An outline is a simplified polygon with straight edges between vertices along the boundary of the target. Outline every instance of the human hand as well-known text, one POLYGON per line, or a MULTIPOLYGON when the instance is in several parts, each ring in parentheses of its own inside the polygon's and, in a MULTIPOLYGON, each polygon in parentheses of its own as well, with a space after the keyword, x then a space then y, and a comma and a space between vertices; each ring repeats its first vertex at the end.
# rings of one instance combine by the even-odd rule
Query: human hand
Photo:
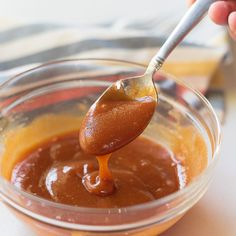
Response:
MULTIPOLYGON (((230 34, 235 41, 236 39, 236 0, 227 0, 223 1, 218 1, 212 4, 210 8, 208 13, 210 17, 216 24, 223 25, 228 25, 228 29, 230 34)), ((188 1, 191 5, 195 0, 188 0, 188 1)))

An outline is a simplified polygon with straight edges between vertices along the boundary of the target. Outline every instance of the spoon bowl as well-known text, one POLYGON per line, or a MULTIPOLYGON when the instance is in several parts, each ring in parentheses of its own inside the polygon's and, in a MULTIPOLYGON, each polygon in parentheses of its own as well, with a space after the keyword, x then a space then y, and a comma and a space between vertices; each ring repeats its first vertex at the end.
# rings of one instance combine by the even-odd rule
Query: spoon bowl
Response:
POLYGON ((155 110, 157 102, 157 93, 151 76, 146 75, 120 80, 110 86, 91 107, 85 117, 81 126, 80 137, 80 142, 81 148, 90 154, 97 155, 104 155, 115 151, 133 140, 140 135, 149 123, 155 110))

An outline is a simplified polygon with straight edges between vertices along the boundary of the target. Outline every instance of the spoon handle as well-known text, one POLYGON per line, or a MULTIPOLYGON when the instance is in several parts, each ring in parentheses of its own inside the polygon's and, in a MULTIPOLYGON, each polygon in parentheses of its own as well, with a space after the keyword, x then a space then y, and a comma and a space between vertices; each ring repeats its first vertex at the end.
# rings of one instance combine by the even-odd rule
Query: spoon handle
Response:
POLYGON ((159 50, 158 52, 152 59, 148 66, 146 73, 153 73, 157 70, 161 68, 162 65, 166 59, 173 50, 183 39, 200 21, 205 14, 208 10, 211 4, 217 1, 218 0, 197 0, 189 9, 185 14, 176 27, 173 31, 159 50))

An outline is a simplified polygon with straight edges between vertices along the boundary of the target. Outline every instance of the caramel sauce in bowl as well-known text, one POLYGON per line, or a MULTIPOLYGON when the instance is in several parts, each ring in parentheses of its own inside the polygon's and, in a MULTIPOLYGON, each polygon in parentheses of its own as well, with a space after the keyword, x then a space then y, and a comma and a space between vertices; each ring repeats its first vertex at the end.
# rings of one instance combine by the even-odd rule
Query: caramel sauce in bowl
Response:
MULTIPOLYGON (((85 186, 93 189, 94 185, 86 185, 86 181, 90 178, 95 185, 98 174, 98 163, 93 153, 87 154, 86 163, 80 155, 75 134, 79 134, 82 120, 91 105, 110 84, 116 80, 132 75, 142 74, 145 68, 139 65, 124 62, 108 60, 73 60, 47 64, 17 76, 4 84, 0 86, 1 112, 0 122, 1 132, 0 181, 0 196, 9 208, 40 235, 107 235, 157 235, 164 231, 172 225, 190 208, 196 203, 206 190, 214 168, 220 141, 220 127, 214 112, 209 104, 200 94, 174 79, 163 74, 155 74, 154 79, 157 84, 159 92, 159 104, 150 123, 141 136, 119 150, 114 151, 108 164, 113 178, 121 179, 120 168, 116 170, 115 166, 124 166, 126 179, 133 179, 139 184, 137 190, 141 187, 147 187, 146 175, 141 175, 142 171, 149 174, 149 178, 158 174, 169 187, 170 193, 162 195, 162 190, 155 187, 155 197, 149 188, 150 194, 142 191, 144 202, 125 205, 126 201, 116 207, 108 206, 108 201, 103 202, 102 198, 110 198, 119 193, 118 182, 110 185, 110 195, 103 197, 93 194, 98 201, 94 201, 92 207, 80 205, 75 201, 73 205, 68 204, 65 197, 73 197, 78 189, 72 187, 70 191, 62 191, 63 181, 72 182, 75 175, 81 180, 81 190, 86 191, 85 186), (50 153, 52 160, 51 164, 41 172, 41 187, 47 189, 40 195, 35 193, 31 186, 34 179, 21 179, 19 174, 23 167, 32 170, 28 165, 22 165, 31 156, 33 160, 41 161, 42 153, 50 153), (73 145, 74 149, 67 148, 76 155, 71 159, 60 160, 54 157, 61 154, 59 145, 73 145), (162 150, 163 161, 162 166, 150 164, 149 160, 156 157, 151 155, 150 146, 155 150, 162 150), (130 153, 130 157, 136 156, 142 151, 146 156, 149 152, 149 158, 136 158, 140 166, 134 166, 135 159, 123 159, 124 153, 130 153), (62 177, 62 182, 52 181, 55 176, 62 177), (185 93, 191 94, 193 101, 186 99, 185 93), (161 174, 165 166, 174 171, 169 172, 165 171, 161 174), (21 188, 20 184, 27 184, 27 189, 21 188), (50 198, 56 194, 57 201, 50 198), (13 184, 14 172, 17 181, 13 184), (176 190, 173 182, 178 184, 176 190), (44 192, 48 193, 47 197, 43 196, 44 192), (66 202, 59 202, 63 198, 66 202), (50 146, 50 142, 56 145, 50 146)), ((109 180, 110 174, 105 169, 106 176, 100 176, 100 180, 109 180)), ((39 177, 39 169, 35 169, 31 174, 39 177)), ((151 187, 160 182, 154 176, 151 187)), ((106 168, 107 158, 102 156, 101 160, 106 168)), ((125 192, 129 191, 129 185, 125 185, 125 192)), ((42 160, 43 165, 47 164, 42 160)), ((36 163, 31 162, 32 166, 36 163)))

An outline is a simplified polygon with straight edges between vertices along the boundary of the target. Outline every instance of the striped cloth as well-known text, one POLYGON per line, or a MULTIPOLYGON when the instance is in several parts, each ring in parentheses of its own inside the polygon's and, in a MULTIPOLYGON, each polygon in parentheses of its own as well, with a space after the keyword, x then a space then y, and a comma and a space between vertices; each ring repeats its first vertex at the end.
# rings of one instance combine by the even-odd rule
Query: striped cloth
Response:
MULTIPOLYGON (((146 64, 158 50, 164 41, 166 37, 171 31, 176 22, 159 19, 162 24, 157 24, 150 29, 150 19, 146 25, 145 22, 114 22, 107 24, 92 26, 74 26, 51 24, 28 24, 16 21, 0 20, 0 83, 16 74, 45 62, 61 59, 74 58, 109 58, 133 61, 146 64)), ((205 94, 209 90, 210 82, 217 71, 217 78, 222 77, 218 69, 219 64, 227 53, 227 44, 225 40, 225 34, 222 28, 214 27, 205 21, 193 32, 192 37, 186 39, 182 45, 175 50, 164 65, 163 70, 176 76, 187 82, 205 94)))

